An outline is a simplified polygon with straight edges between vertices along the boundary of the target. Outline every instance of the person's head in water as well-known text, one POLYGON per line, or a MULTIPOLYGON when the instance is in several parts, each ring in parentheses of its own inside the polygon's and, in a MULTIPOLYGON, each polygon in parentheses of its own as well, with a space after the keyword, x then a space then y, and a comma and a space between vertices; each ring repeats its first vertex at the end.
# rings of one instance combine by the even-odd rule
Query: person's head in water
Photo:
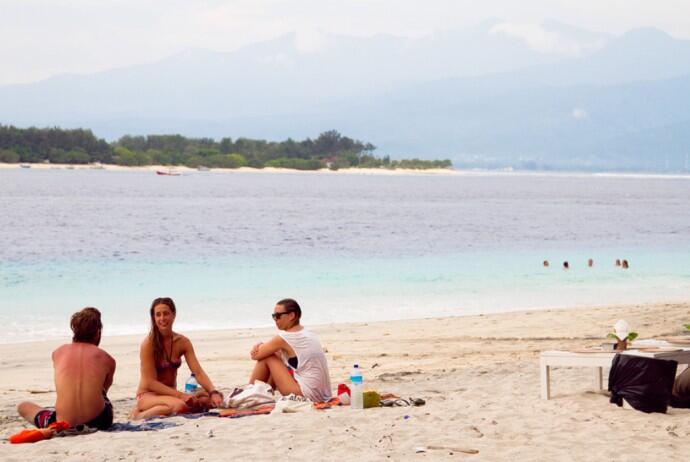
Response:
POLYGON ((628 261, 626 260, 622 260, 622 265, 621 265, 623 269, 628 269, 629 267, 628 261))
POLYGON ((176 315, 176 309, 174 301, 168 297, 161 297, 153 300, 150 309, 151 328, 149 336, 153 345, 154 357, 156 361, 160 361, 164 356, 164 347, 163 340, 164 336, 169 336, 172 332, 172 328, 176 315))
POLYGON ((549 267, 549 262, 548 260, 544 260, 543 262, 543 266, 545 267, 549 267))
POLYGON ((588 267, 593 267, 593 263, 594 263, 592 258, 589 258, 588 261, 588 267))
POLYGON ((615 264, 615 266, 619 267, 620 265, 621 267, 621 261, 620 259, 616 259, 615 264))
POLYGON ((568 261, 564 261, 563 264, 563 268, 565 269, 569 269, 569 265, 568 261))
POLYGON ((91 307, 87 307, 72 315, 70 323, 71 329, 73 332, 72 342, 89 343, 98 346, 100 342, 102 329, 101 315, 98 309, 91 307))
POLYGON ((278 329, 283 330, 287 330, 299 325, 301 316, 301 308, 297 302, 293 299, 284 299, 277 302, 272 316, 278 329))

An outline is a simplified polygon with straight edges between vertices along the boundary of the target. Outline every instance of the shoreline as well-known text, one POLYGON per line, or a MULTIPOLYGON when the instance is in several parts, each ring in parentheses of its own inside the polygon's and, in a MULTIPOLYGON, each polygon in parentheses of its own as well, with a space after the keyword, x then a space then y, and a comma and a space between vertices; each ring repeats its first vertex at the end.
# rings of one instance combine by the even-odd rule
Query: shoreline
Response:
MULTIPOLYGON (((309 323, 310 327, 317 330, 339 327, 343 328, 366 325, 381 325, 389 323, 398 323, 436 321, 458 322, 463 319, 478 317, 496 316, 516 314, 524 314, 529 315, 542 312, 564 313, 581 310, 595 310, 606 309, 614 306, 622 309, 631 308, 640 304, 623 303, 603 303, 601 304, 573 305, 558 305, 538 307, 509 309, 482 313, 472 312, 465 314, 456 314, 444 316, 428 316, 364 320, 348 322, 316 323, 309 323)), ((194 336, 206 334, 213 336, 237 332, 273 330, 272 326, 268 325, 258 326, 228 327, 218 328, 197 328, 186 326, 179 330, 194 336)), ((64 336, 56 336, 41 340, 23 340, 12 342, 0 342, 0 354, 3 347, 16 346, 39 346, 46 343, 65 342, 70 342, 70 335, 67 331, 64 336)), ((103 338, 113 339, 140 338, 148 333, 148 323, 142 332, 106 334, 103 338)), ((659 299, 652 301, 647 301, 640 303, 648 306, 670 305, 681 305, 689 302, 684 299, 659 299)), ((690 322, 690 312, 687 320, 690 322)))
POLYGON ((538 171, 533 171, 506 169, 489 170, 485 169, 408 169, 400 168, 394 169, 372 168, 347 168, 332 170, 325 168, 317 170, 303 170, 269 167, 261 168, 241 167, 236 169, 214 168, 204 171, 184 166, 149 165, 145 166, 124 166, 113 164, 57 164, 35 163, 18 163, 14 164, 0 163, 0 170, 21 169, 21 165, 30 165, 29 169, 44 170, 105 170, 115 172, 149 172, 173 170, 182 176, 194 173, 203 174, 226 173, 240 173, 273 174, 277 173, 294 174, 336 174, 359 175, 378 175, 382 176, 399 175, 465 176, 476 177, 513 176, 546 177, 595 178, 660 179, 683 179, 690 180, 690 173, 620 172, 538 171))
MULTIPOLYGON (((191 420, 179 416, 164 420, 177 426, 159 431, 107 433, 103 432, 24 445, 10 445, 3 439, 25 427, 14 408, 19 401, 28 399, 47 406, 55 399, 50 353, 61 341, 38 342, 30 345, 0 345, 0 457, 5 461, 34 460, 98 460, 123 458, 133 460, 179 460, 180 454, 210 460, 239 455, 263 461, 289 455, 301 460, 320 454, 324 460, 341 460, 344 453, 366 460, 400 460, 426 456, 415 452, 422 446, 433 460, 470 457, 474 460, 534 460, 533 448, 539 447, 539 460, 628 460, 632 458, 678 460, 690 449, 690 409, 669 408, 668 414, 645 414, 611 405, 605 393, 592 391, 592 372, 581 368, 556 368, 552 373, 552 400, 540 400, 539 351, 557 349, 574 349, 601 343, 618 319, 626 319, 641 338, 678 334, 690 317, 690 301, 678 304, 647 304, 518 312, 450 318, 324 325, 314 328, 326 352, 333 388, 344 382, 353 363, 361 363, 367 388, 426 400, 426 406, 370 409, 356 412, 344 407, 322 411, 229 419, 207 417, 191 420), (453 448, 469 448, 479 452, 473 456, 459 453, 453 448)), ((218 389, 225 392, 246 381, 253 364, 247 355, 252 345, 276 333, 272 328, 189 333, 198 358, 218 389)), ((126 422, 128 409, 134 404, 139 372, 139 336, 104 337, 102 345, 117 361, 117 371, 109 396, 115 406, 115 422, 126 422)), ((189 372, 184 364, 178 376, 178 385, 184 381, 189 372)))
MULTIPOLYGON (((30 166, 30 169, 45 170, 104 170, 116 172, 150 172, 161 171, 166 172, 171 170, 182 175, 194 173, 204 174, 215 173, 304 173, 337 174, 337 173, 370 175, 375 174, 383 175, 408 174, 421 174, 446 175, 453 174, 454 170, 450 169, 389 169, 367 168, 347 168, 332 170, 325 168, 317 170, 301 170, 284 168, 266 167, 262 168, 242 167, 234 169, 222 168, 211 168, 207 170, 202 170, 181 165, 177 166, 154 165, 140 166, 124 166, 113 164, 58 164, 36 163, 22 163, 30 166)), ((22 169, 21 164, 14 164, 0 163, 0 169, 22 169)))

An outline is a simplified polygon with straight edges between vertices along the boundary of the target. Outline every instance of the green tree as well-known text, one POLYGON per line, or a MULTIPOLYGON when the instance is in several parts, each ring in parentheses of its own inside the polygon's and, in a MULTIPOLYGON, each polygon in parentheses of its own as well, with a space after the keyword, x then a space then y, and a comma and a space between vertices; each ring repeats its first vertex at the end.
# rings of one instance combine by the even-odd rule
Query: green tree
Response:
POLYGON ((196 155, 192 155, 188 157, 187 157, 185 161, 184 160, 184 165, 191 168, 197 168, 205 165, 205 160, 203 157, 196 155))
POLYGON ((137 151, 135 152, 123 147, 119 146, 115 148, 114 153, 117 164, 127 166, 142 166, 151 164, 151 160, 145 153, 137 151))
POLYGON ((231 154, 219 154, 212 156, 208 159, 209 163, 208 167, 224 168, 233 169, 242 167, 247 165, 247 160, 240 154, 235 153, 231 154))
POLYGON ((152 163, 156 165, 170 165, 173 163, 171 154, 161 151, 157 149, 148 149, 146 152, 147 156, 151 158, 152 163))
POLYGON ((0 163, 17 163, 21 160, 19 154, 12 150, 8 149, 0 149, 0 163))
POLYGON ((74 149, 69 151, 65 153, 65 162, 71 164, 86 164, 90 162, 91 158, 87 153, 82 150, 78 149, 74 149))
POLYGON ((285 168, 301 170, 317 170, 322 168, 325 166, 319 160, 315 159, 295 159, 287 158, 283 157, 266 162, 265 166, 268 167, 281 168, 285 168))

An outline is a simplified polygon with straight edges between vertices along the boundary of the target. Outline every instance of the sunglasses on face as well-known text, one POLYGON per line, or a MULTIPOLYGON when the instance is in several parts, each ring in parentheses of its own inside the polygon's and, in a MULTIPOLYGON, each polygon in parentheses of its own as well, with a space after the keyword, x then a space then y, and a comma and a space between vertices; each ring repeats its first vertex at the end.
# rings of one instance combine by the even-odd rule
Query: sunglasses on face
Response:
POLYGON ((291 311, 287 311, 285 312, 280 312, 274 313, 271 315, 273 319, 273 320, 277 320, 281 318, 284 315, 291 313, 291 311))

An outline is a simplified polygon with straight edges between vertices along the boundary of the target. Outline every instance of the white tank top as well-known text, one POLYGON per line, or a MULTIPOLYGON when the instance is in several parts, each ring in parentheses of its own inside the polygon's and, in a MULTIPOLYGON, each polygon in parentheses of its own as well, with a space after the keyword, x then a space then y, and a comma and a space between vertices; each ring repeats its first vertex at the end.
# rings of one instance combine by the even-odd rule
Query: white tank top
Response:
MULTIPOLYGON (((326 357, 324 353, 317 335, 303 327, 302 331, 290 332, 281 331, 277 334, 286 341, 294 351, 297 357, 298 362, 298 366, 294 373, 294 377, 298 384, 304 396, 314 402, 324 402, 329 401, 332 397, 331 385, 326 357)), ((287 359, 283 353, 284 360, 287 359)))

